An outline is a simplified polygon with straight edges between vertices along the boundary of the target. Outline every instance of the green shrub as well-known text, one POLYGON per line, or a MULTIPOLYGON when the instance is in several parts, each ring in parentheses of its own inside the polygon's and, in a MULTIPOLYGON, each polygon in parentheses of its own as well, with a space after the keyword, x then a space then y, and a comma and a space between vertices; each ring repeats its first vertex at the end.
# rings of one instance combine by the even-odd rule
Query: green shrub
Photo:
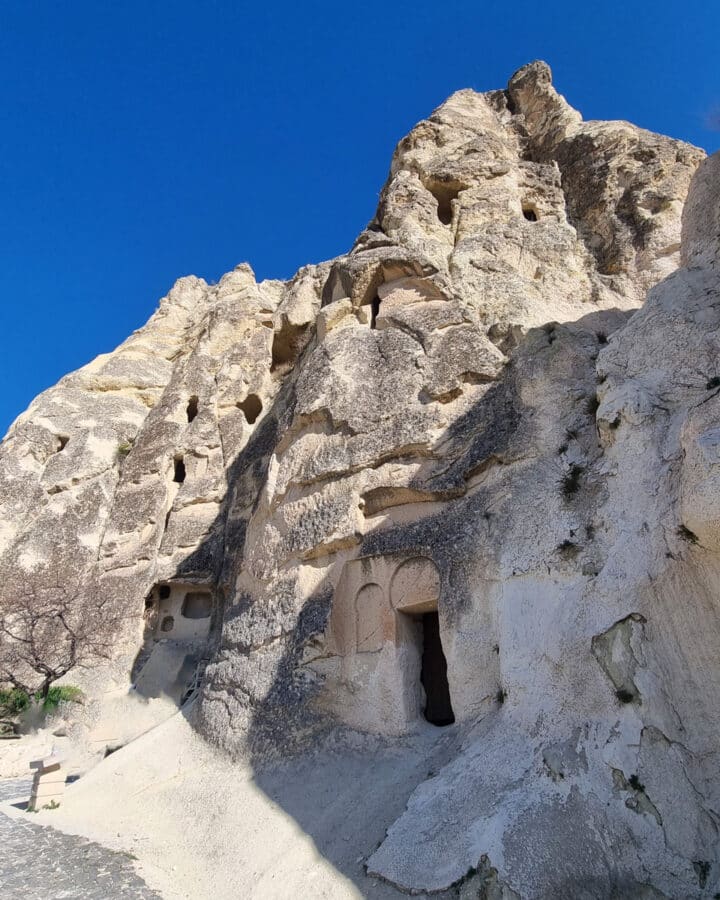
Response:
MULTIPOLYGON (((47 696, 43 699, 40 693, 35 694, 33 698, 36 703, 41 704, 45 713, 55 710, 61 702, 82 702, 84 695, 78 687, 70 685, 50 686, 47 696)), ((11 689, 0 689, 0 717, 12 718, 20 714, 30 706, 32 701, 30 695, 19 689, 13 688, 11 689)))
POLYGON ((0 717, 13 717, 24 711, 30 704, 30 697, 25 692, 15 688, 9 689, 0 689, 0 717))
MULTIPOLYGON (((57 708, 61 701, 82 703, 83 693, 78 687, 70 685, 56 686, 50 688, 47 695, 42 704, 44 711, 48 712, 57 708)), ((35 699, 39 702, 42 698, 37 694, 35 699)))

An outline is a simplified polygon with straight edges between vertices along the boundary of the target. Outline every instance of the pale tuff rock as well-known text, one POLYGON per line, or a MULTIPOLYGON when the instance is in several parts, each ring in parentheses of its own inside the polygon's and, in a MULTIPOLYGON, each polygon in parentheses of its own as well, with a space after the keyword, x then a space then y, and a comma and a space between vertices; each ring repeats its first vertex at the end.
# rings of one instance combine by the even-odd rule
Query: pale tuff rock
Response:
POLYGON ((181 280, 145 327, 117 350, 46 391, 15 423, 0 451, 5 520, 3 569, 20 566, 26 579, 73 578, 111 597, 128 616, 116 667, 150 696, 161 688, 180 702, 200 687, 194 723, 209 740, 258 764, 342 727, 391 738, 455 720, 460 749, 442 769, 419 785, 368 864, 368 871, 407 891, 444 891, 472 870, 503 897, 711 897, 720 890, 717 850, 718 768, 716 552, 720 545, 720 456, 717 160, 688 145, 620 122, 586 122, 554 91, 548 66, 536 62, 515 73, 506 91, 456 93, 398 144, 376 215, 346 256, 301 270, 290 282, 257 282, 243 265, 211 287, 196 279, 181 280))

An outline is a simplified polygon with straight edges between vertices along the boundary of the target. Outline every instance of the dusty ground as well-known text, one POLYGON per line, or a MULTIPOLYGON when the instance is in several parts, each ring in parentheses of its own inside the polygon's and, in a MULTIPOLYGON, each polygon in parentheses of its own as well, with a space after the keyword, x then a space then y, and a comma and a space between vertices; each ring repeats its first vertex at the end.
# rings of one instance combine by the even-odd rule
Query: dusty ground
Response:
POLYGON ((244 763, 231 764, 199 739, 182 715, 177 716, 111 756, 68 789, 65 802, 60 810, 41 812, 33 817, 34 824, 47 824, 137 857, 136 868, 149 887, 168 900, 179 898, 264 898, 387 898, 404 896, 386 884, 367 878, 362 865, 384 837, 386 828, 400 815, 413 788, 438 768, 458 736, 454 729, 437 730, 429 726, 392 747, 327 750, 260 774, 244 763))

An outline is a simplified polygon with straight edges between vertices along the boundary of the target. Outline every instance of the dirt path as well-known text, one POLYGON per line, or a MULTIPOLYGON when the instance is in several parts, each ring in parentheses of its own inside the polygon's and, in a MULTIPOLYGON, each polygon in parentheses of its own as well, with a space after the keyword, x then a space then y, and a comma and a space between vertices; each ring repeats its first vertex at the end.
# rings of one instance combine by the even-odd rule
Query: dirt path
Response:
POLYGON ((201 742, 181 714, 109 757, 68 790, 61 810, 40 813, 37 818, 65 829, 136 855, 141 876, 167 900, 183 898, 225 900, 311 897, 315 900, 357 898, 388 900, 406 897, 389 885, 366 877, 363 864, 382 840, 389 825, 401 814, 414 787, 437 771, 456 737, 447 730, 427 729, 390 747, 326 750, 259 775, 246 764, 231 763, 201 742))

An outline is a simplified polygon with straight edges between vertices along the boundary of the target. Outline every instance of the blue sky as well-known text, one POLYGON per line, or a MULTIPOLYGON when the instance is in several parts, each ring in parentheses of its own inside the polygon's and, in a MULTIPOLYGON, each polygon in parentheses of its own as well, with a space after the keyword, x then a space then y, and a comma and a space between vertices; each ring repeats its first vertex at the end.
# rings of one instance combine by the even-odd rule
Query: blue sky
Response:
POLYGON ((227 0, 122 0, 118 3, 5 0, 0 3, 0 170, 2 281, 0 379, 0 434, 40 390, 119 342, 147 319, 177 277, 191 273, 215 280, 239 262, 249 260, 258 277, 288 277, 301 265, 344 252, 373 213, 396 141, 455 89, 499 89, 518 66, 540 57, 552 65, 556 87, 588 118, 623 118, 715 151, 720 145, 720 68, 717 64, 720 5, 706 2, 506 2, 344 2, 246 3, 227 0))

